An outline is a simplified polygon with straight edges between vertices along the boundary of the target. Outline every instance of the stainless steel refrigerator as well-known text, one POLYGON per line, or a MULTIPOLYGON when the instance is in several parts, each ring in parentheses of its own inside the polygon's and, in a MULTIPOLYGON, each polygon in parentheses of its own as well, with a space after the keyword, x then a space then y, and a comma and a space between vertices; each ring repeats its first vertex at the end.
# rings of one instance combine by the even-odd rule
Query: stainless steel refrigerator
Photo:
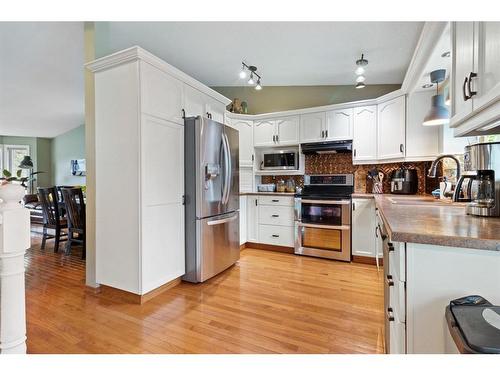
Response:
POLYGON ((192 282, 202 282, 220 273, 235 263, 239 258, 239 136, 238 131, 225 125, 209 119, 198 116, 185 119, 185 168, 186 250, 186 273, 183 279, 192 282))

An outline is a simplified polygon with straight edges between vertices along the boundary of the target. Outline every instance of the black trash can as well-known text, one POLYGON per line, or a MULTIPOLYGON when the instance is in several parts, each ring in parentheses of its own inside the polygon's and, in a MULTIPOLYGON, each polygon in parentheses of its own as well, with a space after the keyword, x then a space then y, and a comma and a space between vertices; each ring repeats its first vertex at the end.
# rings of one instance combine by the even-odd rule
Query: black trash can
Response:
POLYGON ((450 333, 460 353, 465 354, 500 354, 500 306, 495 306, 481 296, 473 295, 453 300, 446 308, 445 315, 450 333))

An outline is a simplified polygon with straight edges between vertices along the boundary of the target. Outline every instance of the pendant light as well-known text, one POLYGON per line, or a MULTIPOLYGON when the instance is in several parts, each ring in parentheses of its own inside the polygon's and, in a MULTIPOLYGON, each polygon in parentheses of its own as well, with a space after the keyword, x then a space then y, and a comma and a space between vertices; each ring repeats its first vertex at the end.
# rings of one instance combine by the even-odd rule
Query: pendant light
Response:
POLYGON ((436 94, 431 99, 431 109, 425 117, 423 123, 424 126, 432 126, 443 125, 449 123, 449 119, 450 115, 448 110, 445 106, 443 94, 439 94, 439 83, 444 81, 446 73, 446 69, 440 69, 434 71, 430 73, 431 82, 436 84, 436 94))

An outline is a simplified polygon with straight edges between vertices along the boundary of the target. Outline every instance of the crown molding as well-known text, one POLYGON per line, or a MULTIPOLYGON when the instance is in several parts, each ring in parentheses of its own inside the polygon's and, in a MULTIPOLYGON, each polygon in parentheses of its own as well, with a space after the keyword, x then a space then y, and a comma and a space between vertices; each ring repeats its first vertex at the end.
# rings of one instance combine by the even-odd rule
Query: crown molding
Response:
POLYGON ((85 64, 85 68, 95 73, 101 72, 120 65, 136 61, 142 61, 149 64, 192 87, 208 95, 216 100, 225 104, 226 106, 231 103, 231 100, 214 90, 193 78, 146 50, 138 46, 134 46, 114 53, 85 64))
POLYGON ((414 91, 423 74, 425 73, 425 68, 433 51, 438 43, 447 26, 448 22, 425 22, 419 39, 415 48, 415 50, 403 81, 401 89, 406 93, 414 91))

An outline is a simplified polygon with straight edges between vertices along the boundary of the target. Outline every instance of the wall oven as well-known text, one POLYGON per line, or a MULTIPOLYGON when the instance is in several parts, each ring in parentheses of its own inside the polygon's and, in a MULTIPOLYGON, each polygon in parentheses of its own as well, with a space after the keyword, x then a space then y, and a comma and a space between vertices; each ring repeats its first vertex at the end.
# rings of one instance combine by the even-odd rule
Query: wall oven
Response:
POLYGON ((270 151, 262 151, 262 158, 261 169, 266 170, 299 170, 299 154, 298 150, 274 150, 270 151))
POLYGON ((351 261, 351 209, 352 175, 316 175, 314 176, 305 176, 305 183, 303 193, 295 197, 295 253, 300 254, 344 261, 351 261))

